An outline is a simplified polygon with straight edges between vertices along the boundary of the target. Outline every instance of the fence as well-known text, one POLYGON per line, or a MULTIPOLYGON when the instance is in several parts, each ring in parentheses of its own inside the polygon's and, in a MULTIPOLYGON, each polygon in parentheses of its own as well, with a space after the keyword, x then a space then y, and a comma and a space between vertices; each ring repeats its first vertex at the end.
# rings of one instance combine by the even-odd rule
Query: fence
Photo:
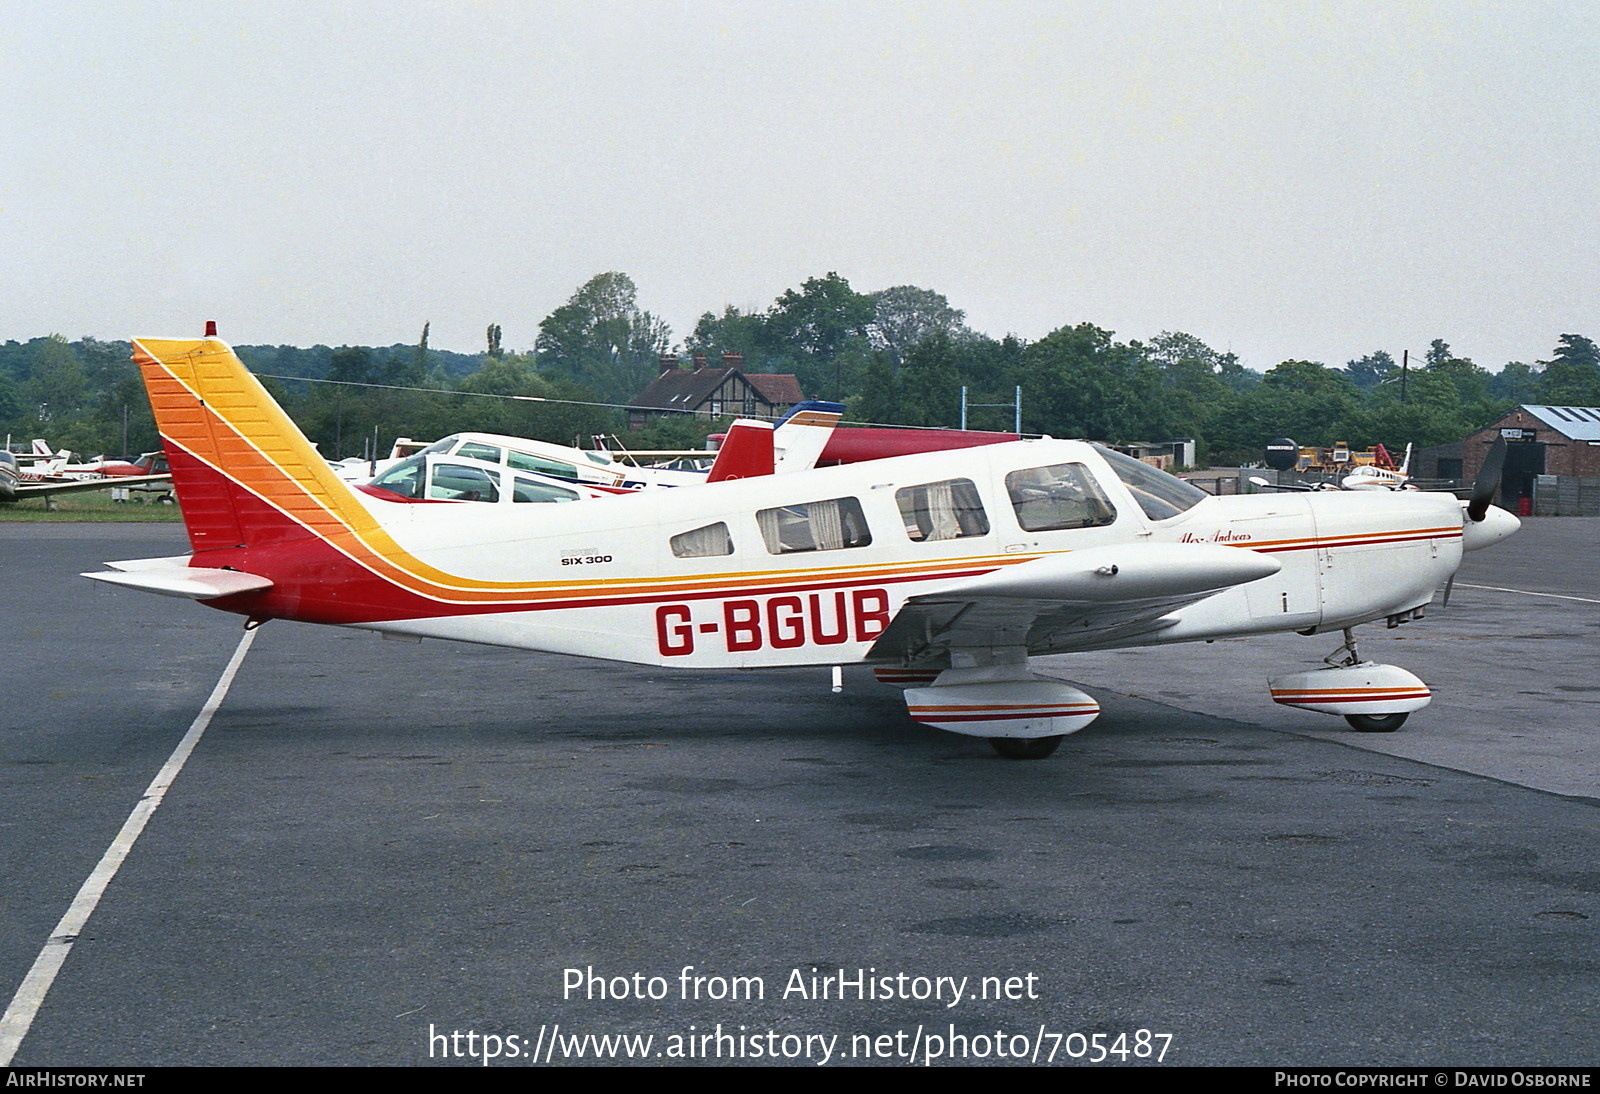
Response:
POLYGON ((1536 477, 1533 505, 1534 516, 1600 516, 1600 477, 1540 475, 1536 477))

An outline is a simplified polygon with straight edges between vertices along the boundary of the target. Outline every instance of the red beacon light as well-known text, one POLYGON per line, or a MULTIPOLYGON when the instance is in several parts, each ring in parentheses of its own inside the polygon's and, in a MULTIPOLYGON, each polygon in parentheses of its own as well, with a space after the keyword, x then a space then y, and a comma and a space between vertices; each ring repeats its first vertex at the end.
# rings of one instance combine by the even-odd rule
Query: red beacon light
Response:
POLYGON ((218 335, 216 320, 207 320, 205 324, 205 329, 204 336, 208 338, 214 338, 218 335))

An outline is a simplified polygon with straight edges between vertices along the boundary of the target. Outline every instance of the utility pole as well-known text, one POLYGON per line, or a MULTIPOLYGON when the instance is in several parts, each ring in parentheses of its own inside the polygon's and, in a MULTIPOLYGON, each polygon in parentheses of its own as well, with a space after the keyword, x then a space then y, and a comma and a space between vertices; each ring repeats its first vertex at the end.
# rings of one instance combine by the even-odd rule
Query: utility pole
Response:
POLYGON ((1019 384, 1014 390, 1014 401, 1010 403, 978 404, 968 402, 968 387, 964 385, 961 388, 961 406, 960 429, 966 432, 968 425, 968 407, 1012 407, 1014 411, 1014 431, 1020 439, 1021 433, 1021 389, 1019 384))

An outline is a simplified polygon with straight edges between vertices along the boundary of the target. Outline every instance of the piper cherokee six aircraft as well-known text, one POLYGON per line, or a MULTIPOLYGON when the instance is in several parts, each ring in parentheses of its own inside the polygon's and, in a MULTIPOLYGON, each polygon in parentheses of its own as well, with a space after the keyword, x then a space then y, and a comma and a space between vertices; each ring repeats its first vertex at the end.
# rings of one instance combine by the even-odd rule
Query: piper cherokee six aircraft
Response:
POLYGON ((714 669, 871 663, 882 680, 903 685, 911 718, 929 726, 990 739, 1003 756, 1036 759, 1098 716, 1097 702, 1076 688, 1029 672, 1030 655, 1180 642, 1277 631, 1344 631, 1345 643, 1325 668, 1283 676, 1268 685, 1277 702, 1346 716, 1360 729, 1391 730, 1431 698, 1425 684, 1403 669, 1359 660, 1349 627, 1380 619, 1395 625, 1416 618, 1458 566, 1462 552, 1500 541, 1520 524, 1487 502, 1495 484, 1483 478, 1466 510, 1452 495, 1406 492, 1210 496, 1148 465, 1085 442, 1037 439, 611 497, 573 505, 466 505, 393 501, 343 484, 223 341, 208 339, 133 343, 181 497, 192 555, 111 563, 93 579, 198 601, 258 623, 279 618, 664 666, 714 669))

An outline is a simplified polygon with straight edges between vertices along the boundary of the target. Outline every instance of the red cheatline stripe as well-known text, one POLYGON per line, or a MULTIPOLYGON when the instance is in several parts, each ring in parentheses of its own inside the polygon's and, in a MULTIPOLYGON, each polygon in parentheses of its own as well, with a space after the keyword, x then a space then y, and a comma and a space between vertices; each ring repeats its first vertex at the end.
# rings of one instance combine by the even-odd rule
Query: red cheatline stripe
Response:
POLYGON ((1462 535, 1461 529, 1437 528, 1402 532, 1384 533, 1363 538, 1329 538, 1300 541, 1282 541, 1257 544, 1247 543, 1229 544, 1262 553, 1280 553, 1309 549, 1326 548, 1330 549, 1432 539, 1459 539, 1462 535))
POLYGON ((1037 718, 1059 717, 1099 713, 1097 704, 1077 704, 1058 707, 1041 707, 1030 710, 1006 712, 984 710, 976 708, 966 708, 972 712, 963 714, 939 714, 927 713, 918 708, 908 708, 912 717, 918 721, 943 722, 1021 720, 1037 718))
POLYGON ((1342 703, 1347 702, 1365 702, 1383 700, 1402 700, 1430 698, 1432 693, 1426 690, 1386 691, 1375 690, 1364 692, 1288 692, 1272 691, 1272 698, 1279 703, 1298 702, 1342 703))

